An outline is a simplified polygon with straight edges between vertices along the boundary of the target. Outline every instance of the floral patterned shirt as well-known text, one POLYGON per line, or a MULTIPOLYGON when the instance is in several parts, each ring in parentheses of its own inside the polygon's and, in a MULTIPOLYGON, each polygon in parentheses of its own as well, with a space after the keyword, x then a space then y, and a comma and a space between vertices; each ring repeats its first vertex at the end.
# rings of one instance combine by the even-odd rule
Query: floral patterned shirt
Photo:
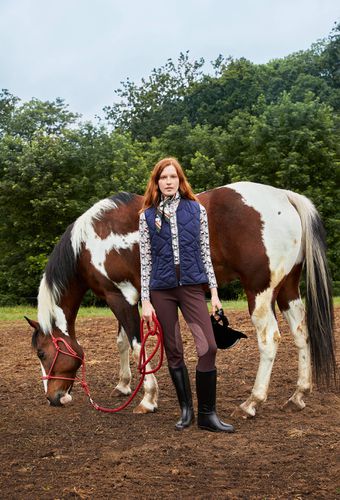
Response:
MULTIPOLYGON (((149 230, 144 212, 141 212, 139 220, 139 240, 141 264, 141 300, 150 300, 150 292, 149 288, 152 265, 151 246, 149 230)), ((211 260, 210 249, 208 223, 207 214, 205 209, 200 203, 200 233, 201 255, 210 288, 216 288, 217 284, 214 271, 211 260)), ((170 205, 170 225, 172 241, 172 246, 174 258, 174 265, 180 264, 180 260, 178 238, 178 231, 176 215, 176 211, 181 198, 176 198, 170 205)))

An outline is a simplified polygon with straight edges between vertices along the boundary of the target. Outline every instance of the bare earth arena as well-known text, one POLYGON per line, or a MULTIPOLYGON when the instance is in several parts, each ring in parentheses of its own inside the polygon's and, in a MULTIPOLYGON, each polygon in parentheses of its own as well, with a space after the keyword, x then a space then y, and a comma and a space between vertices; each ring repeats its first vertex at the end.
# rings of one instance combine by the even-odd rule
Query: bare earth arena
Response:
MULTIPOLYGON (((273 372, 268 398, 253 419, 231 414, 250 394, 259 360, 256 336, 248 312, 228 312, 231 324, 249 335, 232 350, 218 352, 218 413, 236 427, 233 435, 198 431, 196 425, 182 432, 175 432, 174 424, 178 416, 178 405, 166 365, 156 374, 160 388, 158 412, 142 415, 132 413, 140 398, 119 414, 106 414, 94 411, 77 383, 73 390, 73 404, 64 408, 48 407, 40 378, 41 372, 36 355, 30 348, 32 330, 26 322, 3 322, 0 327, 0 358, 1 452, 0 489, 2 498, 28 499, 107 498, 167 498, 288 499, 334 499, 340 496, 339 455, 340 398, 335 389, 324 393, 316 388, 306 398, 307 407, 301 412, 289 407, 282 408, 296 386, 297 352, 285 321, 278 315, 282 338, 273 372)), ((118 380, 117 322, 109 318, 84 320, 80 318, 77 323, 78 337, 87 355, 87 377, 94 399, 102 405, 119 406, 123 400, 111 394, 118 380), (109 349, 112 354, 111 360, 107 355, 109 349)), ((196 359, 190 333, 182 322, 187 364, 193 383, 196 359)), ((335 309, 335 333, 338 346, 340 341, 340 307, 335 309)), ((131 368, 136 373, 135 362, 131 368)), ((135 374, 133 385, 138 382, 135 374)))

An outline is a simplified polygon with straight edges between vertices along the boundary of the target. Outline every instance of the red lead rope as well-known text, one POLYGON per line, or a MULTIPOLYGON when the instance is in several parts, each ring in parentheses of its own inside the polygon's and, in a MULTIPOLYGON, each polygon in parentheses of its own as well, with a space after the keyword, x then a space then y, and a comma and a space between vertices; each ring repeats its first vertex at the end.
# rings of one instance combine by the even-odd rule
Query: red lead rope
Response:
POLYGON ((117 408, 106 408, 95 403, 91 397, 88 386, 85 379, 85 360, 82 365, 83 373, 81 384, 85 392, 89 398, 89 401, 96 410, 108 413, 114 413, 120 411, 128 406, 137 394, 143 382, 146 375, 157 372, 162 367, 164 349, 163 338, 163 333, 159 322, 155 315, 153 316, 154 329, 151 329, 149 322, 147 325, 148 330, 146 334, 144 334, 144 321, 142 317, 140 327, 141 347, 138 365, 138 369, 141 375, 140 379, 135 389, 126 402, 117 408), (156 336, 157 340, 156 344, 152 352, 148 358, 146 358, 146 344, 149 337, 156 336), (158 364, 155 368, 148 371, 146 369, 147 364, 152 360, 157 352, 160 348, 159 360, 158 364))
POLYGON ((138 365, 138 369, 141 375, 140 379, 135 389, 126 402, 117 408, 107 408, 99 405, 91 398, 89 387, 86 381, 86 376, 85 355, 81 359, 68 343, 62 338, 56 338, 52 336, 52 340, 56 348, 56 353, 48 375, 41 378, 45 380, 55 379, 77 381, 80 383, 88 397, 91 404, 96 410, 108 413, 113 413, 118 412, 127 407, 135 397, 144 381, 145 376, 157 372, 162 366, 164 352, 163 333, 159 322, 155 315, 153 315, 153 319, 154 329, 151 329, 150 324, 146 322, 148 331, 144 335, 144 320, 141 318, 140 327, 141 347, 138 365), (73 378, 69 378, 51 375, 54 366, 57 358, 60 352, 64 354, 81 360, 82 366, 82 378, 77 377, 73 378), (146 346, 148 338, 155 335, 157 338, 156 344, 152 352, 148 358, 146 358, 146 346), (160 351, 158 364, 154 369, 146 370, 146 366, 154 357, 159 349, 160 351), (66 348, 68 352, 62 351, 59 346, 58 342, 62 342, 66 348))

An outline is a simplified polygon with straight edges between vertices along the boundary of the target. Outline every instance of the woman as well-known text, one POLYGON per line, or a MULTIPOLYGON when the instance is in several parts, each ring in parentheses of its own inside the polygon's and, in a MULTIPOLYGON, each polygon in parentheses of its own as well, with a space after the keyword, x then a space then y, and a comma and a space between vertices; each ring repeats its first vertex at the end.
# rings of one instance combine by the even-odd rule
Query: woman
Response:
POLYGON ((198 358, 196 373, 196 384, 198 404, 198 427, 211 431, 234 432, 233 427, 220 421, 215 413, 216 389, 216 376, 215 359, 217 350, 210 319, 205 300, 203 284, 209 283, 213 313, 221 308, 214 271, 211 263, 207 215, 203 206, 199 204, 178 161, 173 158, 164 158, 155 165, 147 187, 139 225, 142 287, 141 294, 143 320, 152 322, 152 314, 156 314, 164 332, 164 345, 171 377, 174 384, 181 409, 181 417, 174 427, 179 430, 189 427, 194 420, 192 397, 187 369, 184 362, 183 349, 178 318, 178 306, 194 337, 198 358))

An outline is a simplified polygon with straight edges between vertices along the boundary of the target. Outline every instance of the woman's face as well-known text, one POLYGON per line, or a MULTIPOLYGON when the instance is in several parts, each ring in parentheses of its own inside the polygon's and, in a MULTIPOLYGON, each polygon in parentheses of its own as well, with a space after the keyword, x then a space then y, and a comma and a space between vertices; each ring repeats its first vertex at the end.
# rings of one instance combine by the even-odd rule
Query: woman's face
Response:
POLYGON ((163 170, 161 174, 158 182, 158 186, 161 192, 165 196, 173 196, 177 191, 179 187, 179 178, 177 174, 176 168, 172 165, 167 165, 163 170))

